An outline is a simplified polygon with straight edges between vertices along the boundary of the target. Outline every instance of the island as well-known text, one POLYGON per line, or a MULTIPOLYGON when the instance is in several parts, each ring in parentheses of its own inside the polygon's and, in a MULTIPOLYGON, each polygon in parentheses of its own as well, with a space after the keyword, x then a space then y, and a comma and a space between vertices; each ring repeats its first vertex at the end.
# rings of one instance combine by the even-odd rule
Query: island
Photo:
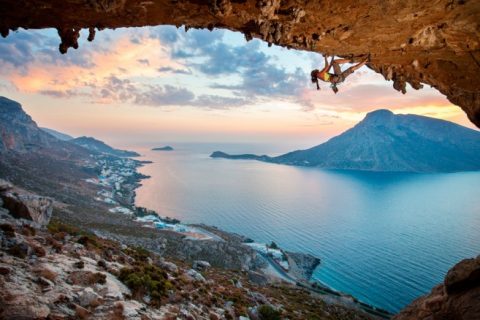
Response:
POLYGON ((153 151, 173 151, 174 149, 173 147, 169 146, 165 146, 163 147, 159 147, 150 149, 153 151))
POLYGON ((234 160, 251 160, 268 161, 272 158, 266 155, 260 155, 262 156, 251 154, 246 154, 232 155, 219 151, 215 151, 209 156, 212 158, 222 158, 234 160))
POLYGON ((480 132, 445 120, 410 114, 395 114, 385 108, 368 113, 365 118, 353 127, 321 144, 305 150, 296 150, 282 155, 270 157, 266 155, 244 154, 231 155, 220 151, 213 152, 209 157, 214 158, 253 160, 279 164, 341 170, 351 170, 385 172, 411 172, 422 173, 445 172, 476 171, 480 170, 480 132))

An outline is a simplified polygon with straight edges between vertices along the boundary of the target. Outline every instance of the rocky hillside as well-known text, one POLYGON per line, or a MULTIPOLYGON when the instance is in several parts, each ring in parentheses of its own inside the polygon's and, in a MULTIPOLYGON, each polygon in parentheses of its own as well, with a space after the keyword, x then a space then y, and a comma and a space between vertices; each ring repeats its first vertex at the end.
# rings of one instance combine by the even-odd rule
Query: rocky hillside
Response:
MULTIPOLYGON (((91 152, 80 146, 56 138, 38 127, 34 120, 24 111, 19 103, 4 97, 0 97, 0 178, 6 179, 25 189, 55 197, 72 204, 82 201, 82 194, 88 193, 90 198, 95 196, 94 192, 89 192, 84 180, 95 176, 94 162, 90 156, 91 152)), ((85 197, 85 203, 92 202, 85 197)))
POLYGON ((24 215, 16 220, 12 215, 19 217, 18 208, 6 205, 5 198, 12 186, 0 181, 0 225, 0 319, 206 319, 241 319, 245 320, 290 319, 371 319, 372 317, 360 311, 324 302, 321 296, 288 284, 259 285, 251 281, 246 272, 218 269, 203 261, 195 261, 191 264, 177 260, 169 260, 138 247, 129 247, 114 241, 103 239, 74 227, 56 222, 49 222, 47 230, 49 204, 40 208, 31 203, 25 204, 31 212, 36 210, 43 215, 24 215))
POLYGON ((64 141, 68 141, 74 139, 73 137, 69 135, 52 129, 41 127, 40 129, 48 133, 58 139, 64 141))
POLYGON ((384 76, 385 80, 393 82, 393 88, 405 94, 407 82, 414 89, 420 89, 424 83, 435 87, 453 103, 461 107, 467 114, 471 121, 480 127, 480 80, 477 73, 480 63, 480 2, 473 0, 440 0, 433 2, 418 0, 390 1, 379 0, 365 1, 339 0, 311 1, 287 0, 250 0, 240 1, 222 0, 200 1, 182 1, 160 0, 156 1, 96 0, 87 1, 57 0, 42 0, 42 6, 31 5, 13 0, 0 0, 0 32, 5 38, 12 29, 56 28, 61 39, 60 51, 65 54, 70 47, 77 48, 81 28, 89 29, 88 40, 94 40, 96 29, 147 26, 164 24, 200 28, 223 28, 243 32, 246 39, 259 38, 269 43, 289 48, 313 51, 351 58, 358 61, 362 55, 371 54, 370 68, 384 76))
POLYGON ((396 115, 387 110, 378 110, 367 114, 365 118, 354 127, 322 144, 306 150, 295 151, 276 157, 245 155, 227 155, 219 152, 212 154, 212 157, 221 157, 231 159, 252 159, 282 164, 317 167, 332 169, 401 172, 447 172, 480 170, 480 132, 466 128, 451 122, 417 115, 396 115))

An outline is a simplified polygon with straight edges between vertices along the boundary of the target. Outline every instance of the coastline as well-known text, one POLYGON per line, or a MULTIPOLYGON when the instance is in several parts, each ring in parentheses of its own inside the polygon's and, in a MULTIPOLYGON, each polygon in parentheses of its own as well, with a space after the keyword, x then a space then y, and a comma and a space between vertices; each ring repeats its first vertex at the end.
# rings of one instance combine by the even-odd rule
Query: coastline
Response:
MULTIPOLYGON (((267 283, 286 282, 320 296, 325 302, 338 304, 361 310, 377 317, 388 319, 393 315, 388 311, 363 302, 350 295, 335 290, 316 280, 312 281, 311 276, 313 272, 320 264, 320 259, 306 254, 289 252, 279 248, 275 251, 269 250, 267 244, 256 243, 251 239, 242 235, 222 230, 216 227, 203 224, 183 224, 180 220, 161 216, 157 211, 135 206, 136 189, 140 187, 142 180, 152 178, 137 172, 139 167, 152 162, 126 158, 118 158, 106 163, 110 170, 110 175, 105 176, 99 175, 99 185, 108 186, 114 191, 110 194, 116 203, 109 203, 117 206, 108 210, 113 213, 130 215, 133 221, 141 223, 143 227, 151 228, 165 232, 179 235, 182 240, 199 244, 224 242, 226 247, 231 246, 247 247, 255 253, 255 270, 250 272, 259 272, 265 276, 267 283), (291 272, 291 266, 295 267, 296 261, 304 259, 310 260, 306 265, 296 268, 304 272, 291 272), (283 257, 275 259, 273 252, 277 254, 281 253, 283 257), (127 178, 119 182, 118 176, 126 176, 127 178), (261 246, 266 248, 266 253, 257 248, 261 246), (284 259, 289 267, 281 264, 284 259)), ((137 244, 136 240, 118 237, 112 234, 103 233, 101 236, 129 243, 137 244)), ((152 247, 143 241, 140 245, 152 250, 152 247)), ((188 254, 179 257, 188 260, 193 259, 188 254)), ((103 166, 101 173, 106 173, 103 166)), ((230 264, 225 268, 232 268, 230 264)))

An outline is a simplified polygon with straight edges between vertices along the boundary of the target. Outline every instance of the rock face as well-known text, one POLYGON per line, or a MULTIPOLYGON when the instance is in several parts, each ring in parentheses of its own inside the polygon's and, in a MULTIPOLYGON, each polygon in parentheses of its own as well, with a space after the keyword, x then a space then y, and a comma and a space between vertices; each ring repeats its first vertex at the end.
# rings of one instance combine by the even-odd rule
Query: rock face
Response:
POLYGON ((1 178, 0 181, 0 209, 3 205, 4 209, 8 210, 11 215, 16 218, 30 220, 41 226, 47 225, 52 215, 53 205, 52 199, 24 192, 20 193, 9 183, 1 178))
POLYGON ((471 0, 438 0, 433 3, 420 0, 390 1, 379 0, 367 1, 337 0, 313 1, 285 0, 256 0, 234 1, 229 0, 189 1, 172 1, 168 0, 150 1, 119 0, 103 1, 43 0, 41 6, 10 0, 0 0, 0 33, 4 36, 20 27, 31 29, 52 27, 57 29, 61 40, 60 51, 65 54, 69 47, 77 48, 81 28, 89 29, 89 41, 94 39, 95 29, 146 26, 166 24, 199 28, 224 28, 244 33, 246 39, 259 38, 269 43, 296 49, 320 52, 358 60, 361 55, 371 53, 370 68, 381 74, 389 81, 393 81, 393 88, 404 93, 408 82, 414 89, 420 89, 424 83, 435 87, 453 103, 461 107, 476 125, 480 127, 480 80, 478 76, 480 65, 480 2, 471 0))
POLYGON ((0 153, 9 151, 26 152, 37 149, 41 146, 45 146, 48 147, 55 142, 56 139, 44 132, 38 129, 36 124, 31 117, 26 114, 19 103, 4 97, 0 97, 0 153))
POLYGON ((467 259, 460 262, 451 269, 450 269, 445 278, 444 283, 434 288, 429 295, 419 298, 393 318, 393 320, 422 320, 426 319, 433 320, 447 319, 464 320, 471 320, 480 319, 480 255, 475 258, 467 259))
POLYGON ((53 205, 52 199, 35 195, 27 194, 20 194, 9 192, 0 195, 3 201, 3 206, 10 211, 11 214, 15 217, 33 221, 41 225, 47 225, 52 215, 53 205))
POLYGON ((217 151, 212 156, 230 159, 250 159, 290 165, 319 167, 330 169, 362 170, 367 171, 412 172, 447 172, 480 170, 480 132, 463 127, 447 121, 414 115, 396 115, 387 110, 378 110, 368 114, 365 118, 354 127, 322 144, 306 150, 295 151, 276 157, 245 155, 228 155, 217 151))
POLYGON ((310 280, 311 277, 317 266, 319 266, 321 261, 317 258, 309 254, 290 252, 285 252, 287 257, 290 268, 289 273, 300 279, 310 280))

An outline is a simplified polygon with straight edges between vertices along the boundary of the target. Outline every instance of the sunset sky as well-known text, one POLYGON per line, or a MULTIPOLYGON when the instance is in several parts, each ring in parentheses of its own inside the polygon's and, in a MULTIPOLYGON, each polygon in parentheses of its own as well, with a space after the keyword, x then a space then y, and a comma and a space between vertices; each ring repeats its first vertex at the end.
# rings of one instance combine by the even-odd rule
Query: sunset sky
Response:
POLYGON ((246 42, 242 34, 218 30, 186 30, 168 26, 147 28, 136 28, 100 31, 93 42, 86 41, 87 33, 82 31, 79 50, 70 49, 65 56, 58 52, 59 39, 56 30, 28 31, 21 30, 0 41, 0 95, 19 101, 40 126, 52 128, 76 136, 83 135, 94 136, 119 146, 182 142, 257 142, 280 143, 286 141, 300 143, 304 146, 318 144, 350 127, 363 118, 366 112, 386 107, 396 113, 413 113, 445 119, 474 128, 461 109, 451 104, 437 90, 426 87, 419 91, 410 89, 405 96, 394 90, 391 82, 386 82, 383 77, 364 67, 339 86, 340 92, 335 96, 326 83, 319 92, 310 82, 310 70, 322 67, 323 58, 318 54, 289 50, 267 44, 258 40, 246 42))

